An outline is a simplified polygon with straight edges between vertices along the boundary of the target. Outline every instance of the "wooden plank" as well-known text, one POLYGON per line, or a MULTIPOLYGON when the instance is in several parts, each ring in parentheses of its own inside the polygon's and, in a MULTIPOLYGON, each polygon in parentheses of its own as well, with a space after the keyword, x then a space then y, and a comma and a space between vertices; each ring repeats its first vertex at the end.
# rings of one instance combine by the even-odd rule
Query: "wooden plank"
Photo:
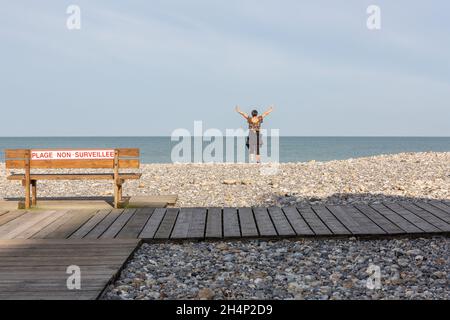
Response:
POLYGON ((352 234, 359 235, 368 235, 385 234, 384 230, 379 227, 359 211, 354 207, 350 205, 345 206, 327 206, 327 207, 341 223, 345 225, 347 229, 351 231, 352 234))
POLYGON ((97 298, 99 294, 99 290, 86 290, 80 291, 76 290, 68 291, 56 291, 52 291, 38 292, 32 292, 24 291, 14 292, 0 293, 0 300, 93 300, 97 298))
POLYGON ((90 210, 74 210, 75 214, 71 216, 68 220, 53 231, 47 234, 44 238, 51 239, 66 239, 84 224, 88 220, 94 215, 96 211, 90 210))
POLYGON ((436 216, 422 208, 414 204, 406 202, 400 202, 400 205, 407 210, 413 213, 419 217, 423 219, 441 231, 446 232, 450 231, 450 224, 447 223, 443 221, 436 216))
POLYGON ((47 236, 55 231, 65 223, 74 217, 77 212, 75 211, 77 210, 67 210, 63 215, 44 227, 36 233, 31 236, 32 239, 45 239, 47 236))
POLYGON ((371 207, 403 230, 407 233, 411 233, 413 234, 418 233, 422 233, 423 231, 395 212, 386 206, 382 204, 372 204, 371 207))
MULTIPOLYGON (((310 228, 296 207, 289 206, 291 207, 285 207, 280 210, 284 212, 284 213, 286 217, 296 234, 296 235, 301 236, 307 236, 314 235, 314 231, 310 228)), ((329 233, 329 230, 323 225, 323 226, 329 233)), ((306 213, 307 216, 309 216, 309 213, 306 213)), ((312 214, 315 216, 314 212, 312 214)), ((317 217, 314 218, 317 219, 317 217)))
POLYGON ((448 214, 444 211, 434 205, 426 204, 428 203, 418 202, 420 203, 415 203, 416 207, 418 207, 422 209, 427 212, 431 213, 434 216, 445 222, 446 224, 450 224, 450 214, 448 214))
POLYGON ((9 211, 6 210, 0 210, 0 216, 5 214, 9 211))
POLYGON ((400 228, 392 222, 386 218, 377 211, 365 204, 358 204, 354 206, 359 210, 375 223, 387 233, 390 234, 403 234, 406 232, 400 228))
MULTIPOLYGON (((114 179, 114 174, 110 173, 85 173, 81 174, 31 174, 30 177, 31 180, 110 180, 114 179)), ((119 178, 125 180, 132 180, 138 179, 143 175, 140 173, 119 173, 119 178)), ((24 174, 14 174, 7 177, 7 180, 17 181, 26 179, 24 174)))
MULTIPOLYGON (((74 256, 78 256, 78 251, 84 248, 77 246, 76 248, 72 248, 72 245, 67 248, 39 248, 39 247, 31 249, 30 248, 18 249, 10 249, 0 248, 0 257, 18 257, 22 256, 33 257, 44 257, 58 256, 70 254, 74 256)), ((105 247, 107 250, 108 247, 103 246, 96 248, 89 248, 83 251, 83 255, 86 256, 93 257, 101 255, 105 255, 105 247)), ((108 253, 108 256, 113 256, 122 255, 126 251, 130 250, 126 247, 116 247, 114 251, 108 253)))
POLYGON ((175 208, 168 208, 164 217, 156 233, 154 238, 157 239, 169 239, 171 235, 174 225, 177 219, 179 209, 175 208))
POLYGON ((138 238, 145 239, 151 239, 154 237, 157 230, 163 219, 166 212, 166 208, 156 208, 145 225, 142 231, 139 235, 138 238))
POLYGON ((423 219, 419 217, 411 212, 407 210, 398 204, 394 203, 396 204, 385 204, 386 206, 397 213, 416 226, 420 229, 426 232, 439 232, 440 230, 423 219))
POLYGON ((63 210, 58 210, 60 211, 55 211, 53 214, 46 218, 40 221, 16 236, 15 239, 26 239, 30 238, 37 233, 67 213, 67 211, 63 210))
POLYGON ((25 264, 32 264, 37 266, 58 265, 64 266, 75 265, 89 265, 93 266, 98 265, 118 264, 121 260, 121 257, 113 256, 102 256, 102 259, 100 261, 98 254, 96 257, 82 256, 60 256, 52 257, 52 259, 43 259, 43 257, 21 257, 18 260, 17 257, 2 257, 2 261, 1 264, 4 268, 5 266, 14 267, 19 267, 25 264))
POLYGON ((187 238, 192 239, 203 239, 205 235, 206 223, 207 212, 206 208, 191 208, 192 212, 191 221, 189 225, 188 235, 187 238))
POLYGON ((189 239, 195 238, 199 239, 204 237, 205 224, 206 220, 206 209, 198 208, 181 208, 172 233, 171 236, 172 239, 189 239))
POLYGON ((129 220, 135 214, 136 210, 137 209, 125 209, 120 215, 110 226, 100 237, 101 238, 107 238, 111 239, 116 237, 116 236, 122 229, 129 220))
MULTIPOLYGON (((278 207, 269 207, 268 211, 275 227, 278 235, 283 236, 295 236, 296 234, 282 210, 278 207)), ((297 216, 301 219, 299 214, 297 211, 297 216)))
POLYGON ((154 211, 154 208, 141 208, 136 210, 136 212, 122 229, 117 235, 116 238, 137 238, 141 232, 154 211))
MULTIPOLYGON (((78 168, 101 169, 112 169, 114 161, 113 159, 103 159, 101 160, 34 160, 30 161, 30 165, 32 169, 63 169, 78 168)), ((136 159, 119 159, 119 168, 140 168, 140 161, 136 159)), ((6 160, 5 165, 7 169, 24 169, 26 164, 25 160, 6 160)))
MULTIPOLYGON (((331 235, 333 234, 329 228, 326 225, 316 214, 312 209, 311 207, 298 207, 297 209, 303 219, 316 235, 331 235)), ((285 213, 287 213, 286 209, 283 209, 285 213)), ((294 215, 294 213, 291 214, 294 215)))
POLYGON ((22 159, 28 154, 30 150, 28 149, 5 149, 4 153, 5 155, 5 159, 18 158, 22 158, 22 159))
MULTIPOLYGON (((21 158, 25 157, 26 153, 30 151, 29 149, 5 149, 5 157, 6 159, 13 158, 21 158)), ((136 158, 140 156, 140 149, 136 148, 118 148, 114 150, 116 150, 119 152, 119 156, 122 157, 134 157, 136 158)), ((51 149, 47 149, 49 148, 45 149, 40 149, 38 150, 45 151, 50 151, 54 150, 63 151, 69 150, 74 151, 81 150, 79 151, 92 150, 98 150, 96 149, 89 148, 83 149, 65 148, 51 149)))
POLYGON ((116 239, 112 240, 108 239, 64 239, 30 239, 24 240, 14 239, 12 240, 0 240, 0 246, 5 246, 32 247, 37 245, 41 247, 42 246, 55 247, 57 246, 64 247, 68 244, 72 245, 103 245, 107 246, 114 247, 118 245, 125 245, 132 246, 140 241, 136 239, 116 239))
POLYGON ((241 236, 241 235, 238 216, 237 209, 231 208, 223 208, 223 236, 226 238, 236 238, 241 236))
POLYGON ((442 211, 446 212, 449 216, 450 214, 450 204, 447 204, 443 201, 441 201, 433 200, 428 203, 436 207, 442 211))
POLYGON ((265 236, 270 237, 277 236, 277 233, 275 228, 269 215, 267 208, 263 208, 257 207, 258 208, 253 208, 253 211, 255 219, 260 235, 260 236, 265 237, 265 236))
POLYGON ((192 212, 191 208, 181 208, 176 221, 171 235, 170 238, 175 239, 183 239, 187 238, 189 229, 189 225, 192 217, 192 212))
POLYGON ((352 233, 325 207, 323 206, 314 206, 316 207, 312 207, 312 209, 317 215, 335 235, 349 235, 352 233))
POLYGON ((220 208, 209 208, 207 211, 207 222, 205 236, 207 238, 222 238, 222 209, 220 208))
POLYGON ((140 156, 140 149, 138 148, 120 148, 116 149, 119 153, 119 157, 134 157, 136 158, 140 156))
POLYGON ((106 209, 97 211, 85 224, 84 224, 75 232, 68 238, 76 238, 80 239, 84 237, 102 221, 111 211, 112 210, 106 209))
POLYGON ((52 211, 42 211, 40 212, 29 212, 14 220, 0 227, 0 238, 5 239, 12 239, 14 238, 26 230, 34 225, 50 216, 56 212, 52 211))
POLYGON ((0 217, 0 226, 1 226, 21 216, 27 212, 24 210, 12 210, 1 216, 0 217))
POLYGON ((243 237, 255 237, 259 236, 255 220, 254 219, 253 213, 251 208, 238 208, 238 212, 241 229, 242 238, 243 237))
POLYGON ((133 242, 114 239, 109 239, 107 243, 103 240, 94 241, 77 239, 57 240, 0 240, 0 255, 10 250, 14 250, 14 254, 6 256, 2 255, 0 261, 0 299, 94 299, 98 297, 106 285, 117 273, 119 269, 136 248, 138 241, 133 242), (81 270, 81 290, 68 290, 66 284, 68 274, 66 273, 68 265, 78 265, 81 270))
POLYGON ((114 209, 109 211, 111 212, 99 223, 87 234, 84 237, 84 239, 98 239, 114 222, 122 213, 124 209, 114 209))

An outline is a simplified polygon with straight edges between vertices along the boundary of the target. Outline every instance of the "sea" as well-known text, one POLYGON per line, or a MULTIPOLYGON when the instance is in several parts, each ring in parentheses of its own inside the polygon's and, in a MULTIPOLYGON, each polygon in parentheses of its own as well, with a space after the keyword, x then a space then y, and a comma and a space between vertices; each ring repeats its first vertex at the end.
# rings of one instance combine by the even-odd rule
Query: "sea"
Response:
MULTIPOLYGON (((450 137, 290 137, 279 137, 278 141, 268 139, 261 149, 262 155, 267 154, 281 162, 298 162, 339 160, 385 154, 392 154, 404 152, 450 152, 450 137), (272 147, 276 142, 277 148, 272 147)), ((174 163, 172 154, 175 147, 181 145, 179 140, 172 141, 171 137, 0 137, 0 161, 4 161, 4 149, 26 148, 33 149, 60 148, 92 148, 96 149, 111 148, 141 148, 141 163, 174 163)), ((192 149, 190 158, 185 152, 187 162, 195 162, 193 152, 195 143, 194 138, 190 137, 192 149)), ((236 138, 231 138, 234 142, 234 151, 236 151, 239 145, 236 138)), ((203 141, 201 151, 205 149, 211 142, 203 141)), ((223 140, 218 146, 222 145, 225 154, 227 141, 223 140)), ((225 162, 225 156, 223 160, 217 162, 225 162)), ((221 139, 231 139, 229 138, 217 138, 221 139)))

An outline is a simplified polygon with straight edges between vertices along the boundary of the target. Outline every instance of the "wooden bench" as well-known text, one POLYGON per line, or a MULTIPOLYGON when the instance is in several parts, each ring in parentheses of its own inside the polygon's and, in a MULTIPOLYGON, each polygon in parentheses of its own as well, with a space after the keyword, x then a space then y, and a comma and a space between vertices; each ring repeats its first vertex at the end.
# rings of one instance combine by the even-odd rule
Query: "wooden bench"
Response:
POLYGON ((37 150, 25 149, 5 149, 5 156, 6 169, 23 169, 24 173, 17 174, 13 173, 6 178, 9 180, 17 180, 21 181, 25 189, 25 208, 27 209, 37 204, 37 180, 112 180, 114 183, 114 207, 117 208, 122 201, 122 185, 126 180, 139 179, 142 175, 139 173, 120 173, 118 169, 135 169, 140 168, 139 149, 135 148, 123 148, 121 149, 42 149, 37 150), (111 169, 110 173, 32 173, 31 169, 111 169))

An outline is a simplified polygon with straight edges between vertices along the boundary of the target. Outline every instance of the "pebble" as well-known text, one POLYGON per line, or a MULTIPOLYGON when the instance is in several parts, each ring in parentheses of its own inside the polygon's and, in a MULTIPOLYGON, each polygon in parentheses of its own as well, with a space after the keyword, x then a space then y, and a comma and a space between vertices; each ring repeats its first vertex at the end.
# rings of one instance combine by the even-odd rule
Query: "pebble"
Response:
POLYGON ((367 240, 323 239, 283 240, 272 241, 254 240, 249 241, 187 242, 175 245, 168 243, 149 244, 145 243, 135 252, 134 256, 122 271, 117 281, 106 290, 103 299, 310 299, 318 300, 363 299, 450 299, 449 273, 450 261, 448 248, 450 241, 448 237, 439 236, 431 238, 367 240), (379 266, 381 274, 381 289, 371 289, 367 287, 368 269, 372 265, 379 266), (303 259, 297 259, 295 255, 298 251, 304 254, 303 259), (419 252, 422 260, 413 255, 419 252))

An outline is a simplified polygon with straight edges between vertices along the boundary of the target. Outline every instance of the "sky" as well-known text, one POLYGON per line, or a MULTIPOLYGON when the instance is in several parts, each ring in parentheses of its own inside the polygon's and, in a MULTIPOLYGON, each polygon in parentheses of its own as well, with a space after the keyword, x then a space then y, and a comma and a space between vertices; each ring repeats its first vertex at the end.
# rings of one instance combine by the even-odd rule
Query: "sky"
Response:
POLYGON ((277 128, 283 136, 450 136, 450 2, 446 0, 417 1, 413 0, 313 0, 309 1, 291 0, 160 0, 134 1, 96 0, 46 1, 0 0, 0 136, 152 136, 170 135, 177 127, 193 131, 194 120, 203 121, 203 128, 233 129, 246 126, 244 119, 234 111, 236 104, 249 113, 253 108, 262 111, 270 105, 276 106, 274 111, 264 122, 265 128, 277 128), (381 30, 369 30, 366 25, 368 5, 377 4, 381 10, 381 30), (70 15, 66 13, 68 5, 78 5, 81 11, 81 30, 69 30, 65 24, 70 15))

